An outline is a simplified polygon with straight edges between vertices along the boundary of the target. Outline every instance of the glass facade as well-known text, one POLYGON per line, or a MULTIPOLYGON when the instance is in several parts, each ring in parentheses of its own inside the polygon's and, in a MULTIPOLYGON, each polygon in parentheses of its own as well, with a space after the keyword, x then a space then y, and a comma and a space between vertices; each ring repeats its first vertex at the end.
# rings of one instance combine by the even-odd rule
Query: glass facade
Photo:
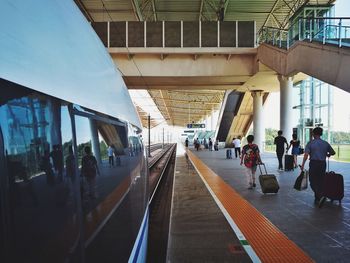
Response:
POLYGON ((298 101, 293 108, 297 111, 297 116, 299 116, 297 130, 298 137, 304 146, 311 138, 311 132, 313 128, 319 126, 323 128, 324 132, 323 138, 330 142, 330 136, 332 129, 332 117, 333 101, 332 86, 317 79, 311 77, 299 83, 294 86, 295 90, 293 96, 298 101))

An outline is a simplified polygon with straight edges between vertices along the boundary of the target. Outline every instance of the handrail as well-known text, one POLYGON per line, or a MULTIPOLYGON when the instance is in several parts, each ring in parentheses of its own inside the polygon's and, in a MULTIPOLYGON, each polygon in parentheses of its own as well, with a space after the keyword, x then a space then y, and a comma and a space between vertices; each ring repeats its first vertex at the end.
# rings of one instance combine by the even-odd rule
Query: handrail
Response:
POLYGON ((350 17, 301 17, 290 25, 288 29, 277 28, 273 27, 264 27, 260 30, 259 43, 264 42, 282 48, 288 49, 297 41, 303 41, 307 40, 310 42, 315 41, 324 44, 329 44, 338 45, 339 47, 346 46, 350 47, 350 17))

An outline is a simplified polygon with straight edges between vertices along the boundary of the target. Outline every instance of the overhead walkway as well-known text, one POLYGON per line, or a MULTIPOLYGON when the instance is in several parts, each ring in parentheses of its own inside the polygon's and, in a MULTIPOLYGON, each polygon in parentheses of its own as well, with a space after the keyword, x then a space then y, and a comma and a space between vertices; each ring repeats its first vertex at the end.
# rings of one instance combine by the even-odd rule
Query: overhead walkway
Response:
POLYGON ((292 24, 290 30, 284 30, 273 28, 263 28, 262 39, 264 42, 258 48, 258 52, 257 56, 260 62, 264 64, 283 76, 292 76, 300 72, 316 78, 349 92, 350 75, 348 71, 350 64, 350 47, 349 36, 346 36, 350 26, 343 25, 349 23, 350 18, 305 18, 300 20, 296 30, 292 24))
POLYGON ((338 47, 331 44, 324 44, 316 42, 297 41, 290 49, 286 50, 264 43, 259 46, 258 51, 258 60, 283 76, 290 76, 296 73, 301 72, 314 77, 349 92, 350 75, 348 70, 350 66, 350 48, 338 47))

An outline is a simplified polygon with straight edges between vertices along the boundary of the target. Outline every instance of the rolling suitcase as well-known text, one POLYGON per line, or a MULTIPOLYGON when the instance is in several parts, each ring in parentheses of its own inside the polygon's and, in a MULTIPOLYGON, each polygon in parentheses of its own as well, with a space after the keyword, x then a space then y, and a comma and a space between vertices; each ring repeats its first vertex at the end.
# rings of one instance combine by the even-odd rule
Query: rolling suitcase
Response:
POLYGON ((330 173, 329 168, 329 158, 328 160, 328 172, 326 172, 323 183, 323 196, 328 197, 331 201, 336 200, 338 200, 340 204, 342 202, 341 201, 344 196, 344 183, 343 176, 332 171, 330 173))
POLYGON ((284 169, 287 171, 294 170, 294 159, 293 155, 291 155, 285 154, 285 160, 284 169))
POLYGON ((226 159, 232 159, 232 150, 231 149, 227 149, 226 152, 226 159))
POLYGON ((271 174, 268 174, 266 168, 265 164, 264 164, 259 165, 258 166, 260 171, 259 180, 262 191, 264 194, 267 193, 277 193, 279 189, 279 185, 275 175, 271 174), (261 169, 261 166, 262 165, 264 166, 265 173, 264 175, 261 169))

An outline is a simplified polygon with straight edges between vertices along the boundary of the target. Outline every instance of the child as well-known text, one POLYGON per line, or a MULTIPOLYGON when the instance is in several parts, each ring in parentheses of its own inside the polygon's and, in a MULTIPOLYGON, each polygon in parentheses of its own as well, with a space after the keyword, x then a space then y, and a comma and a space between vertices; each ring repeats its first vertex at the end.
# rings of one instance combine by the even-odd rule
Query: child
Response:
POLYGON ((241 163, 239 164, 243 165, 243 162, 246 168, 246 174, 248 181, 249 185, 248 189, 253 189, 253 187, 256 187, 255 180, 255 175, 257 167, 257 164, 261 164, 261 160, 258 146, 255 144, 253 144, 254 139, 254 135, 249 135, 247 138, 248 144, 245 145, 242 150, 241 163))

